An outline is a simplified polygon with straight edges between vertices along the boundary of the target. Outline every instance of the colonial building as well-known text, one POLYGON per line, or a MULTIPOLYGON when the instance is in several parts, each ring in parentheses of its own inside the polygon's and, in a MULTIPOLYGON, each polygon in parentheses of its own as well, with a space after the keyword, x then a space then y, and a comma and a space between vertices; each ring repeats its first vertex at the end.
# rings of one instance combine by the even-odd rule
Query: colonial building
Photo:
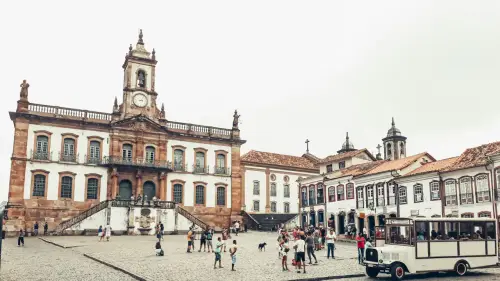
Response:
POLYGON ((173 121, 166 117, 164 105, 160 105, 155 86, 156 55, 154 48, 151 53, 145 48, 142 31, 134 49, 131 45, 123 63, 124 78, 121 104, 116 97, 110 113, 45 105, 31 102, 32 97, 43 96, 36 93, 28 98, 29 83, 23 81, 16 111, 9 113, 15 128, 9 191, 9 210, 6 226, 8 233, 24 228, 30 229, 35 222, 48 222, 50 229, 101 202, 114 199, 129 199, 140 196, 146 199, 156 198, 175 202, 186 211, 209 225, 223 226, 238 218, 242 207, 242 178, 240 162, 240 146, 246 142, 241 139, 238 124, 239 115, 234 112, 232 128, 228 129, 173 121))

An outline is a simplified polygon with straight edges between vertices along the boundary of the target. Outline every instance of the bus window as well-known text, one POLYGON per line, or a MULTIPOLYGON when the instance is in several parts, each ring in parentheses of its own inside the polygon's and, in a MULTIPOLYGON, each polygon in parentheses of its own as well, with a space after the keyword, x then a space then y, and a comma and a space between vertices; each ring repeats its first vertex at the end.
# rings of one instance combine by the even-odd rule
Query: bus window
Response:
POLYGON ((458 223, 456 222, 446 222, 445 225, 445 233, 448 239, 451 240, 457 240, 458 238, 458 223))
POLYGON ((458 237, 458 223, 456 222, 431 222, 430 227, 430 239, 433 240, 456 240, 458 237))
POLYGON ((493 222, 486 222, 486 229, 487 239, 496 239, 496 230, 495 223, 493 222))
POLYGON ((417 221, 419 222, 415 222, 416 233, 417 237, 417 241, 429 240, 429 222, 425 221, 417 221))
POLYGON ((408 245, 413 245, 414 243, 414 239, 412 239, 412 230, 413 229, 408 226, 393 226, 388 228, 388 234, 387 232, 386 242, 387 244, 408 245))
POLYGON ((461 222, 459 223, 460 229, 460 239, 463 240, 477 240, 484 239, 485 234, 485 230, 484 228, 485 224, 484 220, 483 222, 479 221, 471 221, 469 222, 461 222))

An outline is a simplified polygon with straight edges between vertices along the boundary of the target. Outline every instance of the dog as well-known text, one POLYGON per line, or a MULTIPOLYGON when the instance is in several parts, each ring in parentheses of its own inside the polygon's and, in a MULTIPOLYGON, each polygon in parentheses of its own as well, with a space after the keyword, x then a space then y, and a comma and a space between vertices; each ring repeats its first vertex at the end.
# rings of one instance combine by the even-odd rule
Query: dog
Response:
POLYGON ((265 243, 260 243, 258 247, 258 248, 260 251, 264 250, 265 252, 265 248, 267 244, 268 243, 263 242, 265 243))

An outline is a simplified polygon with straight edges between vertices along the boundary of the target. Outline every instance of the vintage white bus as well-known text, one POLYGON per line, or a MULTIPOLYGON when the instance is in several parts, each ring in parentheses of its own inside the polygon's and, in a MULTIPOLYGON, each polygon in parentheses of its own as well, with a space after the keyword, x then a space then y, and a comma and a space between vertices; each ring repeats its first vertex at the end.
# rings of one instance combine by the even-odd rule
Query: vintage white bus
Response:
POLYGON ((387 218, 383 228, 379 227, 377 230, 375 247, 365 249, 365 258, 366 274, 371 277, 375 277, 381 272, 391 274, 393 280, 402 280, 407 273, 419 273, 449 271, 454 271, 459 275, 465 275, 470 269, 491 267, 498 266, 497 223, 495 219, 485 218, 475 219, 471 218, 387 218))

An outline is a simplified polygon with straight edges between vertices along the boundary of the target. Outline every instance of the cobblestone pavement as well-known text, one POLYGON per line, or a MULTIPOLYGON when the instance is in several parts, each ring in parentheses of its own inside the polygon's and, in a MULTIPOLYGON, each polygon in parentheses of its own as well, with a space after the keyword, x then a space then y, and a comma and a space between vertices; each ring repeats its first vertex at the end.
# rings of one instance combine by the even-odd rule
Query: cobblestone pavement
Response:
MULTIPOLYGON (((222 260, 223 269, 213 269, 214 253, 197 252, 200 241, 196 241, 196 251, 190 254, 186 253, 187 240, 185 235, 175 235, 165 236, 162 246, 166 255, 162 257, 155 256, 154 247, 156 240, 153 236, 113 236, 110 242, 97 242, 97 237, 72 236, 60 237, 50 237, 46 239, 69 249, 63 249, 35 239, 28 239, 28 243, 33 242, 33 246, 41 249, 36 252, 39 259, 51 259, 43 262, 52 270, 59 272, 49 279, 34 278, 16 278, 16 280, 59 280, 57 276, 68 272, 69 279, 65 276, 64 280, 115 280, 132 280, 115 270, 83 257, 83 253, 128 271, 149 281, 164 280, 198 280, 203 279, 220 280, 229 278, 235 280, 293 280, 320 277, 355 275, 364 274, 364 267, 357 265, 355 244, 337 243, 336 248, 336 260, 326 259, 326 250, 316 252, 319 265, 308 266, 306 274, 294 272, 289 259, 289 267, 292 272, 282 272, 280 261, 277 254, 276 235, 269 233, 244 233, 232 238, 237 240, 239 247, 237 257, 236 272, 230 272, 231 262, 229 253, 223 253, 222 260), (258 251, 258 243, 267 242, 266 252, 258 251), (113 278, 98 279, 105 274, 107 278, 111 272, 113 278), (78 269, 74 269, 75 264, 79 265, 78 269), (89 268, 94 272, 88 274, 89 268), (48 256, 58 256, 59 260, 53 257, 48 256)), ((500 270, 496 269, 480 270, 472 276, 477 280, 500 280, 500 270)), ((34 267, 28 272, 21 272, 22 277, 37 274, 42 277, 39 267, 34 267)), ((441 274, 438 278, 426 279, 431 281, 450 280, 454 275, 441 274)), ((32 260, 17 266, 19 272, 25 264, 36 264, 36 257, 32 260)), ((368 278, 359 276, 343 280, 371 280, 368 278)), ((379 280, 389 280, 388 275, 381 274, 379 280)), ((415 277, 409 276, 409 280, 422 278, 423 274, 415 277)), ((14 246, 15 240, 5 240, 14 246)))
POLYGON ((4 281, 25 280, 30 281, 63 280, 70 280, 81 281, 85 280, 100 281, 124 281, 135 280, 125 274, 93 261, 70 249, 63 249, 46 243, 36 238, 25 238, 25 247, 17 247, 17 239, 7 239, 3 240, 2 253, 2 262, 0 272, 0 280, 4 281))

